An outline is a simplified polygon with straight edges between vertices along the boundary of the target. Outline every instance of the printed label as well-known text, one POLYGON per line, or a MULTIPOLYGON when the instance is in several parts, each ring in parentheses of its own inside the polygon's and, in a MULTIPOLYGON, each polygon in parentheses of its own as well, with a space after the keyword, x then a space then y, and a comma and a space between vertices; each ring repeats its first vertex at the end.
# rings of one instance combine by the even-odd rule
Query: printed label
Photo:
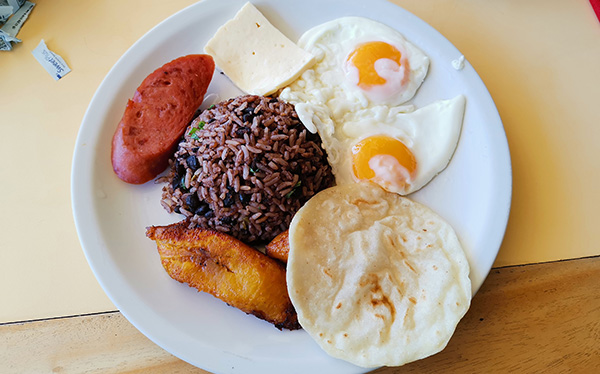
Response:
POLYGON ((43 39, 42 39, 39 44, 32 52, 32 53, 36 59, 52 77, 56 80, 60 79, 71 71, 71 70, 66 63, 60 56, 49 50, 45 43, 43 39))

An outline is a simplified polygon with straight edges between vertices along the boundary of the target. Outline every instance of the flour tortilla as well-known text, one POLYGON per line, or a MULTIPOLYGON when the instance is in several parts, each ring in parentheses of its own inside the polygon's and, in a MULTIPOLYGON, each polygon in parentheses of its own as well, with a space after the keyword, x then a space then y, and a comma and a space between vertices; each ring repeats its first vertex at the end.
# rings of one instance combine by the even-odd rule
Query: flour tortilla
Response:
POLYGON ((446 346, 458 323, 469 308, 471 296, 468 262, 453 228, 438 215, 425 206, 384 190, 372 183, 365 182, 329 188, 314 196, 297 213, 291 223, 289 236, 290 249, 287 267, 287 279, 288 291, 301 325, 320 346, 330 355, 363 367, 398 366, 435 354, 446 346))

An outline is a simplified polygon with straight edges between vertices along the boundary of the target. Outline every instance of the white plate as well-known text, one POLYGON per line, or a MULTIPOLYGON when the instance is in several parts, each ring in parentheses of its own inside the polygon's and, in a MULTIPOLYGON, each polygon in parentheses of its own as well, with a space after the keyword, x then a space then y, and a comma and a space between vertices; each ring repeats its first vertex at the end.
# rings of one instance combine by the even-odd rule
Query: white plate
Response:
MULTIPOLYGON (((223 302, 170 279, 161 266, 155 244, 145 237, 145 227, 176 222, 181 216, 167 214, 160 205, 161 186, 150 182, 140 186, 130 185, 119 180, 113 173, 110 160, 111 138, 124 110, 127 100, 147 75, 168 61, 183 55, 202 52, 204 45, 220 25, 233 16, 246 0, 206 0, 180 11, 151 30, 130 48, 115 65, 99 87, 88 108, 79 133, 74 154, 72 174, 72 201, 77 231, 89 264, 104 290, 128 320, 153 341, 174 355, 192 364, 210 371, 225 373, 307 372, 354 373, 366 370, 328 356, 302 331, 278 331, 272 325, 227 306, 223 302)), ((452 62, 462 54, 434 29, 410 13, 384 0, 308 0, 300 1, 256 0, 255 4, 273 24, 294 41, 310 27, 341 16, 356 15, 372 18, 396 28, 432 58, 430 72, 414 100, 417 106, 463 94, 468 98, 461 140, 448 168, 423 189, 411 197, 434 209, 454 226, 465 248, 471 267, 471 276, 474 294, 489 272, 503 238, 510 206, 512 181, 509 151, 503 127, 495 106, 485 86, 469 62, 461 71, 452 68, 452 62)), ((208 92, 218 92, 224 98, 239 93, 223 75, 216 74, 208 92)))

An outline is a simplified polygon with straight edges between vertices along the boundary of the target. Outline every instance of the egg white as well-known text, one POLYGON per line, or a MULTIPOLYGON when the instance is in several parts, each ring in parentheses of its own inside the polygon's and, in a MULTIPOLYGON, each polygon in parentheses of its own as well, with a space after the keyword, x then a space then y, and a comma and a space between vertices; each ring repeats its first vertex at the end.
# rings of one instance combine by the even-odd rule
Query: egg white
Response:
POLYGON ((331 111, 335 119, 341 119, 345 113, 378 105, 387 105, 396 106, 408 101, 413 97, 425 78, 429 67, 429 58, 420 50, 408 41, 396 30, 388 26, 366 18, 358 17, 342 17, 314 27, 302 35, 298 42, 299 46, 316 56, 316 62, 312 69, 307 70, 298 80, 289 86, 290 92, 303 92, 312 103, 324 103, 331 111), (347 69, 346 59, 361 43, 383 41, 395 47, 401 52, 406 66, 400 66, 400 72, 395 72, 392 60, 384 59, 376 61, 375 66, 380 75, 389 81, 384 86, 375 86, 369 90, 364 90, 357 86, 357 73, 347 69), (403 78, 402 73, 407 75, 403 87, 387 87, 399 85, 403 78))
MULTIPOLYGON (((360 141, 372 135, 386 135, 402 141, 415 156, 417 168, 411 179, 400 185, 381 178, 374 181, 389 191, 404 195, 417 191, 425 185, 447 166, 457 145, 461 130, 466 98, 461 95, 449 100, 440 100, 418 109, 411 105, 402 105, 414 96, 426 75, 429 65, 429 58, 395 30, 383 24, 361 17, 345 17, 325 23, 307 31, 298 41, 298 45, 316 56, 316 64, 280 93, 280 98, 294 104, 300 119, 310 131, 319 133, 337 184, 356 183, 353 170, 351 148, 360 141), (408 81, 402 91, 389 97, 384 93, 368 94, 356 85, 356 80, 349 76, 344 70, 348 55, 360 44, 369 41, 384 41, 396 47, 408 61, 408 81)), ((390 168, 388 163, 379 167, 392 177, 402 175, 402 168, 390 168)), ((384 61, 383 71, 391 66, 384 61)), ((378 161, 389 160, 389 157, 379 157, 378 161)))
MULTIPOLYGON (((366 110, 357 112, 346 122, 340 126, 339 131, 333 136, 338 140, 331 146, 340 148, 335 151, 340 156, 336 161, 336 183, 340 184, 353 183, 357 181, 353 171, 351 150, 352 146, 365 138, 376 135, 386 135, 399 140, 412 152, 418 164, 413 178, 403 185, 399 185, 381 180, 374 180, 388 191, 406 195, 421 189, 439 173, 445 169, 453 155, 459 140, 466 101, 462 94, 452 99, 437 101, 426 106, 409 113, 395 112, 391 111, 385 120, 375 120, 372 111, 366 110)), ((395 170, 391 172, 401 172, 401 170, 395 170)))

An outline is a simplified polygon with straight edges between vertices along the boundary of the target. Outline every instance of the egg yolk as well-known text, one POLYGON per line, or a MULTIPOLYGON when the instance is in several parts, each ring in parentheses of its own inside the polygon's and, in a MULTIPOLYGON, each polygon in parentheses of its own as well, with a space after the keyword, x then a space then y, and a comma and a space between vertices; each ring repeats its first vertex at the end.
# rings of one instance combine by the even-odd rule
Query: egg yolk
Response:
POLYGON ((359 77, 358 86, 365 89, 375 85, 382 85, 386 83, 386 80, 379 75, 375 68, 375 62, 380 59, 386 58, 396 62, 400 67, 402 55, 399 50, 393 46, 387 43, 379 41, 369 42, 359 45, 348 57, 347 62, 351 63, 358 69, 359 77))
MULTIPOLYGON (((376 135, 363 139, 352 147, 352 152, 353 170, 356 178, 369 180, 375 178, 378 174, 372 167, 374 158, 391 157, 396 160, 401 167, 408 173, 407 179, 414 175, 417 165, 415 157, 409 149, 400 141, 394 138, 384 135, 376 135)), ((407 181, 403 180, 396 182, 401 185, 407 181)), ((394 174, 401 175, 406 173, 399 172, 394 174)))

